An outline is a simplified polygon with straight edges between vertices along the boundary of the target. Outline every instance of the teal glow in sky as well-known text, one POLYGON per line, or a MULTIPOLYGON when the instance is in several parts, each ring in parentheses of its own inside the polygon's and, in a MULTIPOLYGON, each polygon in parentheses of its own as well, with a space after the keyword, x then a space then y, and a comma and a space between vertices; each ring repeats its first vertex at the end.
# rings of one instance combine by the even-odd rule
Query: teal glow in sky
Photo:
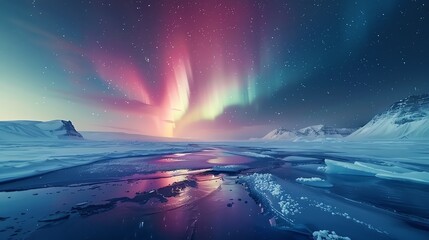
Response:
POLYGON ((350 127, 360 126, 391 103, 404 97, 429 91, 428 70, 429 56, 427 19, 429 11, 424 1, 377 1, 355 2, 343 1, 125 1, 1 1, 0 6, 0 120, 31 119, 37 120, 70 119, 80 130, 119 131, 159 136, 207 139, 240 139, 260 136, 275 127, 282 126, 293 128, 316 124, 350 127))

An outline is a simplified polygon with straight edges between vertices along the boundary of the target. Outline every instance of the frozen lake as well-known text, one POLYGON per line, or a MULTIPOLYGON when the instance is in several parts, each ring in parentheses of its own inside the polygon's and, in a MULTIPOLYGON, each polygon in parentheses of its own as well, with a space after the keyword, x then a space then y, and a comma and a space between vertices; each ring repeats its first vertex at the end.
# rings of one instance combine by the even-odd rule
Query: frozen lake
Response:
MULTIPOLYGON (((75 166, 56 167, 49 171, 25 175, 21 178, 9 179, 0 183, 0 239, 311 239, 315 238, 330 239, 327 234, 334 231, 340 239, 426 239, 429 234, 429 186, 425 181, 426 165, 404 162, 393 166, 380 161, 378 157, 368 158, 350 157, 346 154, 322 151, 318 149, 282 150, 263 147, 215 144, 185 145, 175 148, 169 147, 161 151, 157 148, 146 155, 119 154, 109 159, 99 159, 75 166), (403 177, 395 178, 390 175, 399 175, 403 177)), ((9 163, 8 168, 18 167, 9 163)), ((73 158, 69 154, 67 161, 73 158)))

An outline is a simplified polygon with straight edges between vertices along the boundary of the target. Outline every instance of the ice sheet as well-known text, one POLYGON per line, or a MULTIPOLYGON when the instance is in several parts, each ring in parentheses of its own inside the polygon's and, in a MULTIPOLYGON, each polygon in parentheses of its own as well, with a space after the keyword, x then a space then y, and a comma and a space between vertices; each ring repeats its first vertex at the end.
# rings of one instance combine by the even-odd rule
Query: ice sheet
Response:
POLYGON ((0 182, 36 175, 60 169, 86 164, 93 162, 111 159, 129 157, 146 156, 156 154, 162 154, 186 152, 202 149, 194 145, 190 145, 186 143, 160 143, 155 142, 151 143, 145 142, 116 142, 112 141, 108 142, 84 141, 34 141, 32 142, 0 142, 0 182))

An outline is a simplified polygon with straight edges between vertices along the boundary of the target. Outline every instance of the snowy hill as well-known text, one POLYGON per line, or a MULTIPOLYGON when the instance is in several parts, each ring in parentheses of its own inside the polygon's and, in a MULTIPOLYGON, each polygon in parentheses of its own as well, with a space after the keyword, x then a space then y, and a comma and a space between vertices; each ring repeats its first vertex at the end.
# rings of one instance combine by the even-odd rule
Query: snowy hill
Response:
POLYGON ((71 121, 59 120, 54 120, 45 122, 39 121, 0 121, 0 140, 35 140, 58 139, 83 139, 82 135, 75 129, 71 121))
POLYGON ((263 139, 268 140, 287 140, 291 141, 308 140, 314 140, 332 138, 341 138, 347 136, 357 129, 343 128, 337 128, 329 127, 322 125, 315 125, 311 126, 297 130, 290 130, 283 128, 279 128, 272 131, 263 137, 263 139))
POLYGON ((398 139, 405 138, 416 139, 429 138, 429 94, 422 94, 424 95, 411 96, 395 103, 386 111, 377 115, 369 122, 364 126, 349 136, 350 139, 370 138, 375 139, 398 139))

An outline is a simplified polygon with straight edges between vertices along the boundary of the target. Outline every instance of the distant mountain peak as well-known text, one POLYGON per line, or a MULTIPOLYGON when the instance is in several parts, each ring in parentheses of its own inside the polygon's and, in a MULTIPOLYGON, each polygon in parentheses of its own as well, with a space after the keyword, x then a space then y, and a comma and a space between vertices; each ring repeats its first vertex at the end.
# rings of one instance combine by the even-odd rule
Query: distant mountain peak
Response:
POLYGON ((319 124, 320 125, 315 125, 299 129, 300 130, 290 130, 284 127, 278 128, 272 131, 263 137, 263 139, 270 140, 288 140, 292 141, 299 140, 312 140, 328 138, 341 138, 347 136, 357 129, 343 128, 338 128, 330 127, 319 124))

